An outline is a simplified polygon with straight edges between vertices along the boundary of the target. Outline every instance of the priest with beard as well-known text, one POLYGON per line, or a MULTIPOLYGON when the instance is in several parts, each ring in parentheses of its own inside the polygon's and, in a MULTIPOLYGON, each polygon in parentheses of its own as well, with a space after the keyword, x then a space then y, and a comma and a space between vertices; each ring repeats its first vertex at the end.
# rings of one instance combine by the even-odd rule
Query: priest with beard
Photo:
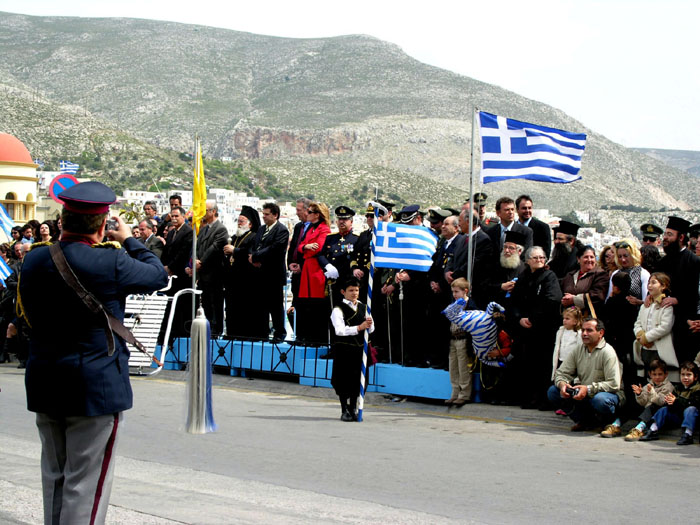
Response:
POLYGON ((260 226, 260 218, 258 212, 250 206, 243 206, 237 222, 238 227, 235 236, 229 239, 228 244, 224 248, 223 274, 226 320, 226 337, 230 339, 255 337, 266 330, 266 326, 255 326, 256 321, 260 316, 256 316, 252 310, 250 298, 254 293, 255 274, 259 271, 248 260, 248 255, 257 231, 260 226))
POLYGON ((561 219, 559 226, 553 229, 554 235, 552 255, 548 265, 549 269, 554 272, 559 280, 561 281, 567 273, 579 269, 579 265, 577 257, 578 248, 584 246, 576 237, 580 226, 561 219))
POLYGON ((505 239, 503 247, 499 256, 498 263, 492 270, 491 280, 488 285, 488 301, 494 301, 505 307, 507 311, 510 300, 510 293, 515 286, 518 277, 526 267, 522 261, 521 256, 523 252, 526 238, 522 233, 515 231, 507 231, 505 235, 505 239))
POLYGON ((689 321, 700 319, 698 311, 700 270, 700 258, 687 247, 688 235, 690 224, 687 220, 678 217, 670 216, 663 237, 663 247, 665 255, 657 264, 656 271, 666 273, 671 279, 671 285, 670 296, 665 298, 661 303, 662 307, 673 307, 675 316, 674 326, 672 331, 674 348, 679 361, 693 360, 696 356, 700 342, 700 333, 692 331, 689 321))

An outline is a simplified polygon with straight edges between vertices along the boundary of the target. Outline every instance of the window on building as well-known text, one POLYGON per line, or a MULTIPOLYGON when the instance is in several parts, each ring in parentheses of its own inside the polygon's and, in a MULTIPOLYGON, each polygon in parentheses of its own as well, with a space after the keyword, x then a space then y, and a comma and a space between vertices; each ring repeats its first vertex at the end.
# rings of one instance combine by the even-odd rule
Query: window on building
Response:
POLYGON ((12 192, 8 192, 5 196, 3 203, 6 209, 8 214, 13 220, 17 219, 16 215, 17 208, 16 210, 17 199, 16 195, 12 192))

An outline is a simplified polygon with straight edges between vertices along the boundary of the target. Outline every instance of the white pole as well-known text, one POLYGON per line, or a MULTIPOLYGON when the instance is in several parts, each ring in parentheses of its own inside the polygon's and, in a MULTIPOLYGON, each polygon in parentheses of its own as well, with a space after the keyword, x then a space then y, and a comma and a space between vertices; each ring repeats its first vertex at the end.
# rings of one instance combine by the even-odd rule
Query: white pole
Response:
MULTIPOLYGON (((197 249, 197 232, 194 214, 193 212, 193 230, 192 261, 192 289, 196 291, 196 271, 197 249)), ((200 171, 199 160, 199 139, 197 135, 195 137, 195 148, 194 153, 195 161, 194 165, 195 167, 194 171, 198 179, 200 171)), ((193 296, 192 301, 192 321, 194 321, 196 314, 196 296, 193 296)), ((194 184, 196 185, 198 181, 193 178, 194 184)), ((194 195, 194 186, 193 184, 193 197, 194 195)))
POLYGON ((467 280, 472 284, 472 277, 474 250, 472 239, 473 228, 474 198, 474 184, 475 162, 476 140, 476 130, 479 111, 475 106, 472 125, 470 175, 470 182, 469 213, 467 218, 468 222, 468 233, 469 237, 468 244, 468 255, 467 280))

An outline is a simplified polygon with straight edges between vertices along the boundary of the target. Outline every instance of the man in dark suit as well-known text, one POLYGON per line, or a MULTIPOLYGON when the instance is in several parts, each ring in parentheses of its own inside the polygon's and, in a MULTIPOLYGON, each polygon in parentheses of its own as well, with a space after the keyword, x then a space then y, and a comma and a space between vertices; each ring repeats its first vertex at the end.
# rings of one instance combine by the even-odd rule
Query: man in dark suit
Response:
MULTIPOLYGON (((228 242, 228 232, 225 226, 218 219, 218 207, 215 201, 209 199, 206 203, 206 212, 196 241, 197 253, 196 268, 197 288, 202 290, 202 306, 210 325, 212 336, 216 337, 223 332, 223 316, 224 292, 222 284, 223 278, 223 265, 224 257, 223 248, 228 242)), ((192 270, 188 267, 186 271, 188 276, 192 276, 192 270)))
MULTIPOLYGON (((191 280, 186 271, 191 259, 193 230, 186 222, 184 208, 178 206, 170 210, 170 217, 173 228, 168 234, 161 259, 169 276, 175 277, 167 294, 173 296, 177 291, 191 287, 191 280)), ((191 320, 192 308, 191 295, 185 293, 179 297, 173 322, 171 336, 187 336, 186 322, 191 320)), ((164 323, 168 323, 169 307, 164 317, 164 323)))
POLYGON ((303 268, 304 259, 302 255, 298 250, 299 244, 304 238, 311 223, 307 219, 308 210, 311 200, 307 198, 299 198, 296 202, 296 214, 299 221, 294 227, 287 255, 287 266, 289 271, 292 272, 291 279, 291 289, 293 296, 293 301, 292 305, 295 306, 298 295, 301 277, 301 272, 303 268))
POLYGON ((485 232, 489 237, 493 244, 493 253, 500 254, 503 247, 506 231, 515 231, 521 233, 525 236, 525 241, 524 252, 533 245, 533 234, 532 230, 516 222, 515 203, 510 197, 502 197, 497 200, 495 207, 496 212, 501 224, 496 224, 486 229, 485 232))
MULTIPOLYGON (((274 340, 283 340, 286 335, 283 306, 283 288, 286 284, 287 279, 285 257, 289 239, 289 232, 286 227, 279 222, 280 208, 274 203, 264 203, 262 216, 264 224, 257 232, 249 257, 249 261, 260 270, 258 277, 257 288, 258 292, 255 297, 250 298, 258 315, 271 318, 274 331, 274 340)), ((259 334, 264 338, 270 334, 259 334)))
POLYGON ((132 236, 130 227, 116 216, 117 228, 107 232, 108 238, 122 243, 122 248, 112 243, 102 243, 110 205, 116 201, 115 193, 100 182, 85 182, 71 187, 61 194, 64 205, 61 217, 63 232, 59 246, 69 268, 59 270, 49 246, 39 246, 26 255, 22 268, 19 293, 23 307, 22 315, 31 327, 28 359, 25 379, 28 409, 36 414, 36 422, 42 445, 41 465, 45 523, 104 523, 111 491, 116 444, 122 427, 123 412, 132 407, 133 397, 129 377, 129 351, 123 339, 113 332, 104 315, 95 314, 62 277, 72 271, 81 285, 97 299, 117 320, 123 321, 125 296, 134 293, 149 293, 167 285, 167 274, 157 257, 132 236))
MULTIPOLYGON (((490 238, 479 226, 480 222, 477 213, 471 213, 472 220, 473 258, 470 296, 480 309, 485 309, 487 302, 487 285, 490 274, 490 269, 494 261, 494 253, 493 244, 490 238)), ((468 231, 469 227, 468 218, 470 214, 468 209, 463 209, 459 217, 459 226, 462 234, 454 239, 454 255, 445 268, 445 280, 450 284, 459 277, 467 278, 468 272, 468 256, 470 240, 468 231)))
POLYGON ((549 258, 551 251, 551 230, 549 225, 532 216, 533 202, 529 195, 521 195, 516 199, 515 203, 518 216, 518 224, 532 229, 532 245, 541 247, 545 252, 546 257, 549 258))
POLYGON ((451 215, 442 219, 441 236, 437 249, 433 257, 433 263, 428 273, 430 292, 428 302, 428 315, 432 326, 437 327, 433 331, 434 336, 428 357, 432 367, 446 368, 446 363, 449 352, 450 333, 449 328, 450 323, 445 316, 441 313, 453 300, 451 288, 445 279, 445 272, 448 262, 453 258, 455 247, 455 241, 459 236, 459 221, 457 216, 451 215))
POLYGON ((160 259, 164 248, 164 245, 160 238, 155 235, 157 229, 157 225, 153 219, 147 218, 140 222, 138 226, 140 238, 147 248, 153 252, 160 259))

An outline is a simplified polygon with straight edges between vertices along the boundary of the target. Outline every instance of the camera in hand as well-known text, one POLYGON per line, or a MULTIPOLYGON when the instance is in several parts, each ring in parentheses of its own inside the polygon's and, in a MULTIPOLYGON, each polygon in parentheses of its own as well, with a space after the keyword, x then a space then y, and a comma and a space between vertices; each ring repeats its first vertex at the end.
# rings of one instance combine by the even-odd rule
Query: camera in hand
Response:
POLYGON ((108 231, 113 231, 117 230, 119 226, 117 220, 115 219, 109 219, 106 221, 106 225, 105 230, 108 231))
POLYGON ((568 394, 573 397, 574 397, 577 395, 578 395, 580 389, 578 388, 567 387, 565 390, 567 394, 568 394))

